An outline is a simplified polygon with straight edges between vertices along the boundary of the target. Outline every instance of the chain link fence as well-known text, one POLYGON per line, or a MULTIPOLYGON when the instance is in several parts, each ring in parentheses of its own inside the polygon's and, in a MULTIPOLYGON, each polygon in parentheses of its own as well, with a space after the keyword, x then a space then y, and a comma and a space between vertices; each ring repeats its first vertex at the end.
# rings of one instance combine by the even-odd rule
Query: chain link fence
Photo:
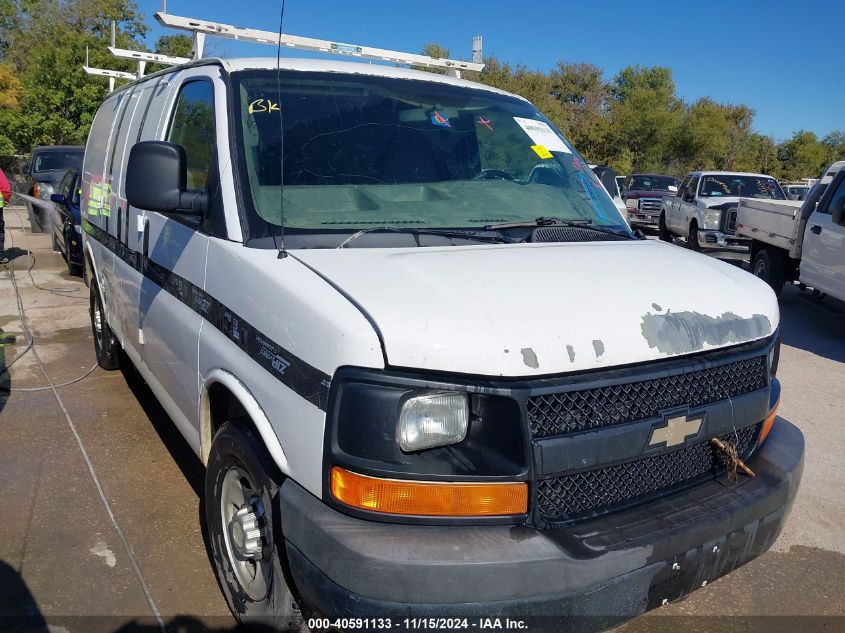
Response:
POLYGON ((0 167, 6 176, 10 184, 13 193, 12 198, 7 204, 17 206, 25 206, 24 201, 13 194, 17 193, 25 194, 30 193, 26 190, 27 184, 27 180, 26 176, 23 172, 29 157, 24 155, 18 155, 6 156, 0 155, 0 167))
POLYGON ((31 180, 24 171, 29 159, 29 155, 0 155, 0 166, 10 184, 12 194, 11 199, 5 202, 6 206, 13 207, 19 207, 25 209, 33 232, 43 232, 43 220, 39 220, 39 215, 33 207, 33 204, 23 198, 22 195, 32 195, 31 180))

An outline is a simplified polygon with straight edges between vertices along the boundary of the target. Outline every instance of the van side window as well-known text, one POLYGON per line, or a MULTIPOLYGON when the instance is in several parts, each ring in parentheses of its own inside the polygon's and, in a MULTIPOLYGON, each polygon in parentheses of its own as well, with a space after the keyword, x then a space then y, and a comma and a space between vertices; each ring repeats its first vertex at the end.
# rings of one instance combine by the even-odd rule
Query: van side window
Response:
POLYGON ((181 87, 169 131, 168 140, 184 147, 187 159, 187 188, 192 189, 206 189, 209 172, 214 155, 215 146, 214 101, 213 85, 207 81, 199 80, 187 83, 181 87))

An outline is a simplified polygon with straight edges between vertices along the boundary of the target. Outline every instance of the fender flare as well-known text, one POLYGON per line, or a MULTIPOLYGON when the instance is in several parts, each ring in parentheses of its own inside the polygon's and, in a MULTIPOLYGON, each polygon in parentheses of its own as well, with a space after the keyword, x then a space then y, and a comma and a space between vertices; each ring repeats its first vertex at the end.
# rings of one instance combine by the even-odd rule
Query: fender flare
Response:
POLYGON ((281 443, 263 409, 249 390, 239 379, 227 370, 220 368, 215 368, 204 378, 200 402, 200 457, 203 464, 207 464, 212 441, 212 424, 209 397, 209 388, 214 384, 220 384, 230 391, 248 414, 260 436, 272 459, 283 474, 290 475, 290 466, 281 443))

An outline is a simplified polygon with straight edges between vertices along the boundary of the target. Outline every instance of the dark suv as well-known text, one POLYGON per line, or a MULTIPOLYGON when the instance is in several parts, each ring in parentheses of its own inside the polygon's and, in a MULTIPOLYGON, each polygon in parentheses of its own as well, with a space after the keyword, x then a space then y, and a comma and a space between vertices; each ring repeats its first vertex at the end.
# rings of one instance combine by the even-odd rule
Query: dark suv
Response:
POLYGON ((673 197, 678 189, 678 180, 670 176, 654 174, 632 174, 626 181, 622 196, 625 201, 628 212, 629 221, 632 226, 636 224, 657 226, 662 203, 665 197, 673 197))
POLYGON ((43 231, 48 229, 50 218, 46 217, 44 208, 49 208, 51 195, 59 192, 59 185, 69 169, 81 169, 84 152, 84 146, 41 146, 33 149, 23 172, 27 176, 25 192, 29 195, 44 200, 47 204, 42 208, 27 201, 27 207, 33 231, 43 231))

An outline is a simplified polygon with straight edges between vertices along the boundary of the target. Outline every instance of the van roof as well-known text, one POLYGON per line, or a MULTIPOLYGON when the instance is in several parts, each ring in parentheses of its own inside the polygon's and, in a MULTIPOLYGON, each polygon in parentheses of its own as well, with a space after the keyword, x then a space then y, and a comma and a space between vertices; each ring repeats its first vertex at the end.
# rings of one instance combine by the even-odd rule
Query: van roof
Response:
MULTIPOLYGON (((310 72, 333 72, 341 74, 352 74, 425 81, 481 90, 519 99, 528 102, 524 97, 483 84, 446 75, 431 72, 414 70, 402 67, 370 63, 284 57, 279 60, 279 67, 283 70, 310 72)), ((205 58, 152 73, 118 88, 115 93, 137 82, 190 67, 206 65, 219 65, 228 73, 246 70, 276 70, 278 60, 274 57, 258 57, 254 58, 205 58)))
MULTIPOLYGON (((442 74, 399 67, 370 63, 300 58, 280 58, 279 67, 284 70, 319 72, 333 72, 345 74, 357 74, 393 78, 419 80, 477 89, 526 100, 522 97, 487 85, 442 74)), ((276 70, 278 60, 274 57, 220 59, 216 60, 229 72, 255 69, 276 70)))

